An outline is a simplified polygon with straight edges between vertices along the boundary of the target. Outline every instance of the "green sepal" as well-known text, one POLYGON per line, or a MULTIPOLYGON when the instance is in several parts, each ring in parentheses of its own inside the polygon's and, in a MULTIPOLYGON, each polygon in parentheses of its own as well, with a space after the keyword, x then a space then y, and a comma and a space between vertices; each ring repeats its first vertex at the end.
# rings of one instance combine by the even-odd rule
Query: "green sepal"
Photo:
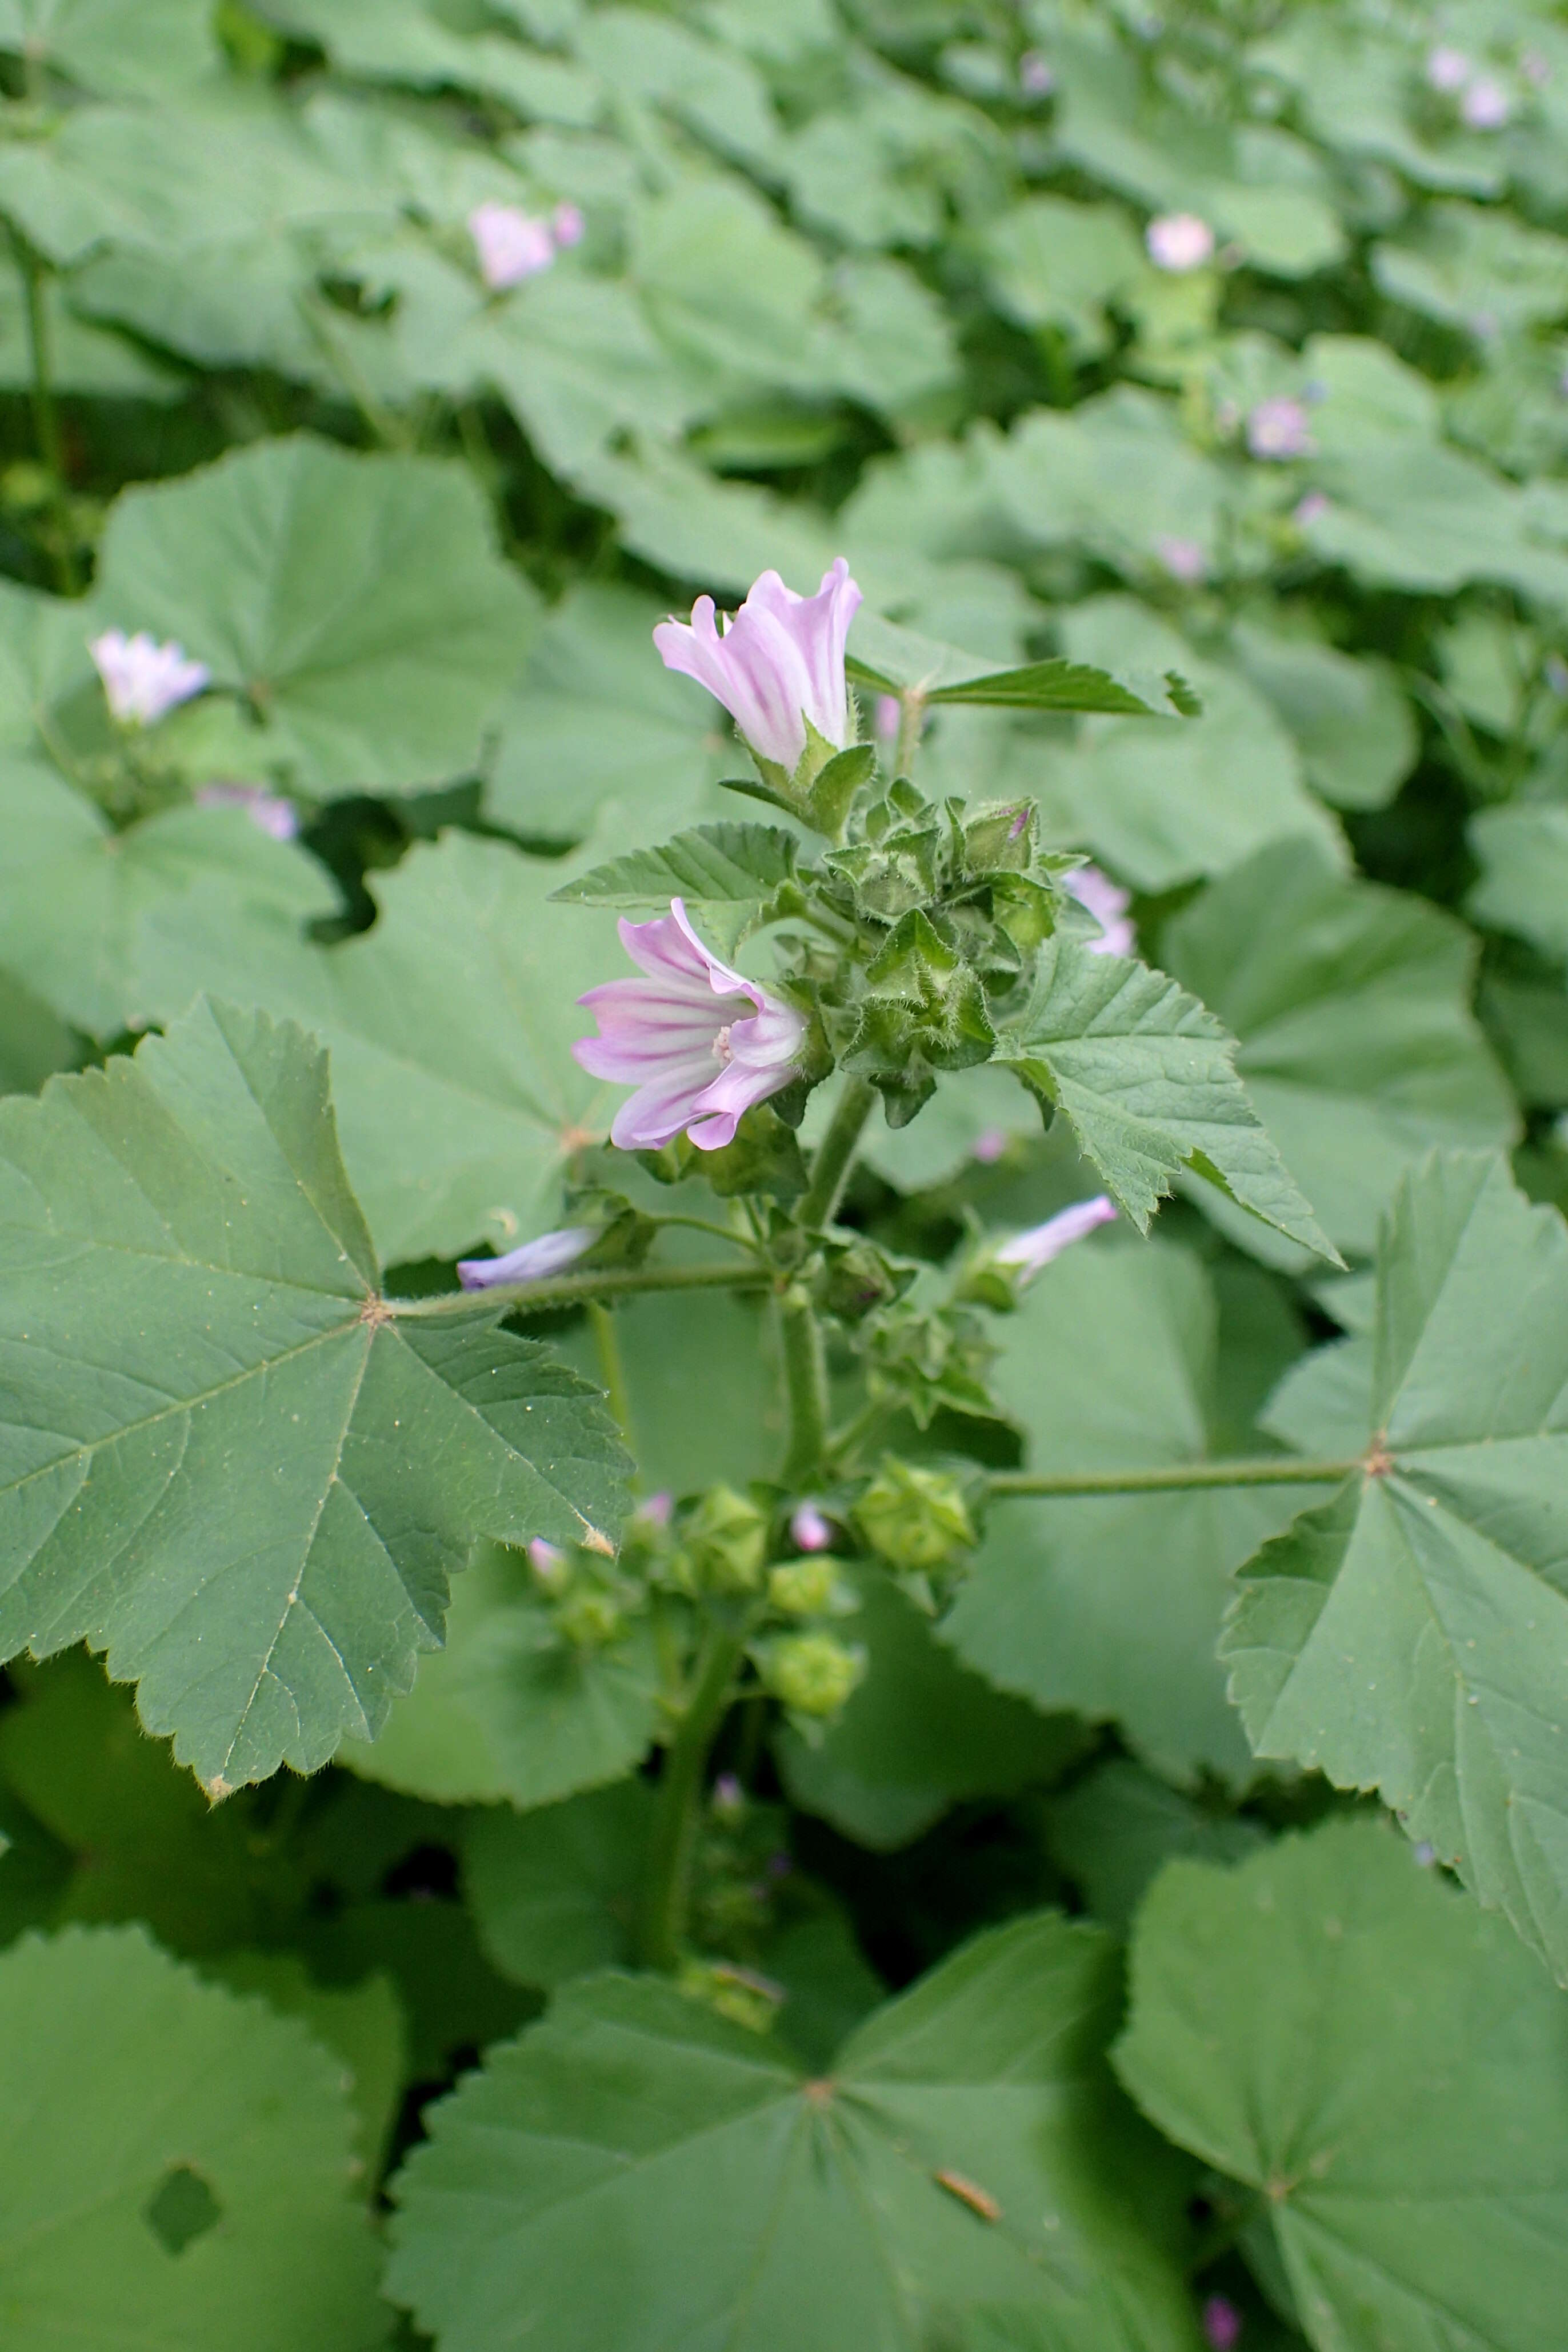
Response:
POLYGON ((815 829, 835 841, 841 835, 856 794, 876 774, 877 758, 874 745, 859 742, 834 753, 816 772, 799 812, 815 829))

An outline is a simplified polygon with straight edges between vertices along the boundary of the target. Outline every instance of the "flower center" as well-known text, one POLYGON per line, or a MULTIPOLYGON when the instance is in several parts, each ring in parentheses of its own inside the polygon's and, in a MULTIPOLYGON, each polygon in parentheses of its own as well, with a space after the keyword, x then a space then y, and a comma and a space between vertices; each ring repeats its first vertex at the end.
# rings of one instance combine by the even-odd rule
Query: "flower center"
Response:
POLYGON ((731 1024, 725 1024, 719 1029, 714 1039, 712 1049, 713 1057, 722 1065, 728 1065, 733 1056, 731 1043, 731 1024))

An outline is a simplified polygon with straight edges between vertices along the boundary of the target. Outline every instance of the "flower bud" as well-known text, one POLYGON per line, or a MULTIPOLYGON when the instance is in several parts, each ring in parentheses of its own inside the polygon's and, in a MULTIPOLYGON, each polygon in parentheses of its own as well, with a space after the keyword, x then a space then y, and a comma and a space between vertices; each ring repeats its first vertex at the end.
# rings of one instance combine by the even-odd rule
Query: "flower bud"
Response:
POLYGON ((797 1549, 805 1554, 830 1549, 834 1539, 833 1525, 816 1505, 808 1502, 799 1506, 790 1519, 790 1536, 797 1549))
POLYGON ((571 1564, 566 1552, 541 1537, 529 1540, 526 1549, 528 1558, 535 1577, 543 1590, 554 1598, 564 1593, 571 1581, 571 1564))
POLYGON ((579 1649, 601 1649, 618 1638, 626 1624, 622 1608, 610 1594, 599 1589, 584 1587, 570 1594, 555 1611, 555 1623, 567 1641, 579 1649))
POLYGON ((863 1677, 866 1661, 864 1650, 852 1649, 827 1633, 784 1636, 771 1645, 761 1662, 764 1685, 791 1710, 811 1717, 825 1718, 838 1713, 863 1677))
POLYGON ((767 1520, 756 1506, 727 1486, 717 1486, 704 1494, 683 1529, 684 1543, 699 1588, 719 1593, 740 1594, 760 1590, 766 1554, 767 1520))
POLYGON ((820 1616, 832 1609, 837 1593, 837 1563, 830 1553, 818 1553, 797 1559, 775 1565, 769 1570, 767 1590, 770 1605, 783 1614, 799 1617, 820 1616))
POLYGON ((952 1475, 888 1458, 854 1508, 855 1523, 871 1549, 897 1570, 921 1571, 940 1567, 956 1550, 971 1547, 978 1539, 961 1486, 952 1475))

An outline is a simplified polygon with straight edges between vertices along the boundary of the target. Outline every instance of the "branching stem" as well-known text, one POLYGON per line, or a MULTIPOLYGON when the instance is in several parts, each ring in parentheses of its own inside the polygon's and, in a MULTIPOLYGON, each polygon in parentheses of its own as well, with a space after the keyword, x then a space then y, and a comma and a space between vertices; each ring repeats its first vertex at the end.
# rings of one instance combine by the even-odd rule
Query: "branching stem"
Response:
POLYGON ((648 1849, 637 1940, 642 1965, 668 1971, 677 1966, 687 1938, 692 1874, 707 1761, 727 1708, 744 1649, 746 1628, 714 1621, 710 1622, 697 1663, 693 1687, 675 1734, 667 1748, 658 1789, 655 1819, 648 1849))

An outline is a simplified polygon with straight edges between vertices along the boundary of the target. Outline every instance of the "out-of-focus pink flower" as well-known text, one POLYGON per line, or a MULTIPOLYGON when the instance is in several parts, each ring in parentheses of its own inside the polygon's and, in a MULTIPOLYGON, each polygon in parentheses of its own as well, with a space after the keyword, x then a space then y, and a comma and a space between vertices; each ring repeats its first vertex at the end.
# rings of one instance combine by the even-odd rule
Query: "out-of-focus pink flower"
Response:
POLYGON ((492 291, 502 291, 552 266, 557 247, 549 225, 523 212, 521 208, 492 200, 481 204, 469 214, 468 225, 476 248, 481 277, 492 291))
POLYGON ((1462 120, 1470 129, 1486 131, 1498 131, 1506 126, 1512 113, 1511 97, 1503 83, 1492 76, 1481 75, 1470 83, 1461 98, 1459 110, 1462 120))
POLYGON ((258 827, 274 839, 284 843, 299 836, 300 816, 293 802, 259 785, 237 781, 218 781, 200 786, 194 795, 196 805, 204 807, 241 807, 258 827))
POLYGON ((806 1503, 799 1507, 793 1515, 790 1523, 791 1538, 801 1552, 815 1553, 831 1549, 834 1539, 833 1525, 814 1504, 806 1503))
POLYGON ((559 1229, 524 1244, 503 1256, 458 1262, 457 1270, 463 1288, 471 1290, 542 1279, 564 1269, 575 1261, 596 1237, 594 1227, 559 1229))
POLYGON ((826 574, 816 595, 806 599, 787 588, 775 572, 766 572, 754 583, 740 610, 719 630, 711 597, 698 598, 689 625, 669 618, 653 630, 655 643, 666 666, 698 680, 728 709, 755 757, 793 775, 807 746, 807 723, 835 749, 844 749, 851 739, 845 659, 848 626, 863 598, 842 556, 826 574))
POLYGON ((1521 75, 1533 88, 1543 88, 1552 80, 1552 69, 1550 61, 1540 51, 1527 49, 1521 54, 1519 67, 1521 75))
POLYGON ((1247 420, 1247 445, 1253 457, 1272 461, 1286 461, 1310 456, 1316 447, 1310 433, 1308 413, 1302 402, 1282 394, 1264 400, 1252 409, 1247 420))
POLYGON ((1445 94, 1456 93, 1464 88, 1473 70, 1472 61, 1466 53, 1449 45, 1438 45, 1428 54, 1426 68, 1426 79, 1431 88, 1445 94))
POLYGON ((1202 2325, 1206 2343, 1216 2352, 1233 2352, 1244 2331, 1242 2315, 1237 2307, 1223 2295, 1211 2295, 1204 2304, 1202 2316, 1202 2325))
POLYGON ((585 233, 585 221, 582 209, 574 202, 564 201, 555 206, 551 216, 550 228, 555 246, 561 249, 572 248, 582 242, 585 233))
POLYGON ((603 983, 577 1000, 595 1013, 601 1034, 574 1044, 573 1055, 591 1074, 637 1089, 616 1113, 611 1140, 622 1150, 658 1149, 684 1130, 700 1150, 727 1147, 744 1111, 786 1087, 795 1076, 806 1024, 799 1011, 718 960, 698 938, 678 897, 669 914, 641 924, 620 920, 619 934, 626 953, 647 977, 603 983))
POLYGON ((547 1592, 560 1593, 569 1581, 569 1570, 566 1554, 555 1545, 542 1538, 531 1538, 526 1547, 527 1556, 536 1577, 547 1592))
POLYGON ((1037 1227, 1026 1230, 997 1247, 993 1254, 995 1264, 1017 1273, 1026 1284, 1068 1248, 1118 1215, 1118 1210, 1108 1195, 1099 1195, 1069 1206, 1037 1227))
POLYGON ((1150 221, 1145 233, 1146 250, 1156 267, 1170 273, 1184 274, 1202 267, 1213 257, 1215 241, 1213 228, 1198 215, 1184 214, 1162 215, 1150 221))
POLYGON ((668 1528, 672 1516, 674 1500, 673 1495, 667 1490, 658 1490, 643 1499, 637 1506, 633 1517, 658 1528, 668 1528))
POLYGON ((1130 956, 1136 953, 1136 932, 1128 913, 1131 897, 1092 864, 1070 870, 1061 877, 1066 889, 1101 925, 1102 938, 1088 943, 1091 952, 1130 956))
POLYGON ((1154 541, 1154 551, 1162 565, 1172 577, 1186 584, 1194 584, 1203 581, 1207 572, 1207 561, 1203 547, 1194 541, 1172 535, 1162 535, 1154 541))
POLYGON ((981 1165, 992 1165, 1001 1160, 1006 1151, 1011 1139, 1006 1130, 996 1127, 988 1127, 982 1129, 975 1139, 971 1148, 971 1157, 981 1165))
POLYGON ((1024 52, 1019 64, 1019 84, 1025 94, 1032 98, 1042 98, 1050 94, 1056 87, 1056 76, 1045 57, 1037 49, 1024 52))
POLYGON ((894 695, 884 694, 878 697, 874 708, 874 732, 878 738, 891 741, 897 739, 902 718, 902 705, 900 698, 894 695))
POLYGON ((128 637, 118 628, 110 628, 89 642, 89 650, 102 682, 111 715, 119 723, 143 726, 154 724, 172 709, 198 694, 210 684, 210 672, 205 664, 187 657, 178 641, 158 642, 144 631, 128 637))
POLYGON ((1299 528, 1306 529, 1330 512, 1331 501, 1325 493, 1314 489, 1307 492, 1293 509, 1292 519, 1299 528))

